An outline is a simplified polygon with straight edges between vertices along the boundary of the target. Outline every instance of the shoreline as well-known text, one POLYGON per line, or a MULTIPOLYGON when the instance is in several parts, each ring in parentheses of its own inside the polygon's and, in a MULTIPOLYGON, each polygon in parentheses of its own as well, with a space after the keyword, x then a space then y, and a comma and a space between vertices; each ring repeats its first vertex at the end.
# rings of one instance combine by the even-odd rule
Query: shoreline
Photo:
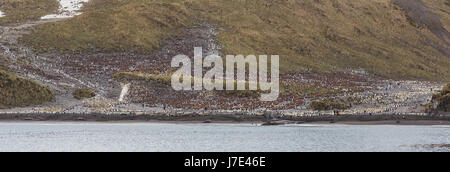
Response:
POLYGON ((68 122, 111 123, 158 123, 181 124, 247 124, 270 125, 303 124, 315 124, 360 125, 450 125, 450 115, 444 115, 427 116, 421 115, 396 115, 392 114, 378 115, 342 115, 338 116, 328 115, 306 116, 285 116, 274 118, 269 120, 263 115, 226 114, 199 115, 201 114, 179 115, 155 114, 148 115, 109 114, 0 114, 0 122, 68 122))

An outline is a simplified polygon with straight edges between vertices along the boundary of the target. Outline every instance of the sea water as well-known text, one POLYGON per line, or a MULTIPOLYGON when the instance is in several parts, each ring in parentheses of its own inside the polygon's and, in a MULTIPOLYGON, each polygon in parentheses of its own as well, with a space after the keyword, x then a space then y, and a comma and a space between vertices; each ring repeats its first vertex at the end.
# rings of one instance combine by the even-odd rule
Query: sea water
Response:
POLYGON ((428 151, 449 152, 450 148, 443 146, 430 146, 450 144, 450 126, 398 126, 380 125, 368 126, 346 125, 300 125, 278 126, 257 126, 250 124, 175 124, 153 123, 57 123, 50 122, 28 123, 21 122, 17 123, 3 122, 0 126, 0 151, 151 151, 189 151, 220 151, 255 152, 268 151, 273 152, 321 151, 428 151))

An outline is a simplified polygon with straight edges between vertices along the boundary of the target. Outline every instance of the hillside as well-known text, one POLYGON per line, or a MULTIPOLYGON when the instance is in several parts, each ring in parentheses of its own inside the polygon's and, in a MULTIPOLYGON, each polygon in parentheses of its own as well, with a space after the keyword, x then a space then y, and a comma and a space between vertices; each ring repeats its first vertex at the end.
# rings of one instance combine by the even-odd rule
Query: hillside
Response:
POLYGON ((101 52, 134 52, 140 54, 148 54, 161 48, 167 40, 199 21, 205 21, 214 25, 220 29, 217 39, 225 54, 279 54, 281 58, 281 69, 283 73, 337 73, 352 70, 362 70, 384 77, 395 79, 410 79, 444 81, 450 81, 450 60, 449 15, 449 3, 445 0, 426 1, 424 5, 420 0, 405 1, 399 0, 349 0, 325 1, 307 0, 303 1, 287 0, 169 0, 91 0, 85 5, 84 14, 68 20, 38 26, 32 34, 24 38, 22 42, 33 47, 37 52, 47 52, 51 51, 84 53, 101 52), (410 10, 423 12, 425 14, 413 14, 410 10))
POLYGON ((56 12, 59 7, 59 2, 56 0, 2 0, 0 3, 0 10, 4 13, 6 17, 0 17, 0 24, 14 24, 26 21, 36 20, 45 15, 56 12))
POLYGON ((206 110, 242 110, 256 111, 277 110, 299 115, 316 114, 315 110, 326 110, 339 107, 349 114, 374 113, 423 113, 433 94, 450 81, 450 41, 449 34, 450 26, 449 3, 445 0, 336 0, 332 1, 306 0, 107 0, 48 0, 44 1, 24 0, 8 0, 2 2, 0 9, 5 15, 0 17, 0 53, 5 57, 2 82, 17 81, 26 85, 11 85, 2 93, 10 97, 30 95, 40 101, 17 100, 17 104, 5 103, 8 107, 38 104, 48 101, 53 93, 55 101, 48 102, 42 109, 35 107, 4 109, 0 112, 19 112, 86 113, 173 113, 174 109, 200 112, 206 110), (174 91, 170 85, 170 77, 174 70, 170 65, 173 57, 179 54, 185 54, 192 57, 194 47, 203 47, 203 54, 279 54, 281 59, 280 92, 279 98, 272 102, 259 101, 260 91, 174 91), (27 93, 31 90, 39 90, 34 93, 27 93))
MULTIPOLYGON (((30 79, 18 76, 15 72, 8 67, 11 62, 16 66, 17 62, 13 62, 1 54, 5 54, 5 50, 9 52, 11 50, 2 45, 0 52, 0 108, 21 107, 35 105, 39 105, 53 100, 55 95, 51 89, 30 79)), ((28 21, 37 20, 44 15, 56 12, 59 6, 59 2, 56 0, 2 0, 0 3, 0 10, 4 16, 0 17, 0 25, 16 25, 28 21)), ((5 31, 3 27, 0 27, 0 38, 5 39, 3 35, 5 31)), ((8 40, 7 43, 10 44, 15 43, 8 40)), ((4 44, 3 40, 0 44, 4 44)))

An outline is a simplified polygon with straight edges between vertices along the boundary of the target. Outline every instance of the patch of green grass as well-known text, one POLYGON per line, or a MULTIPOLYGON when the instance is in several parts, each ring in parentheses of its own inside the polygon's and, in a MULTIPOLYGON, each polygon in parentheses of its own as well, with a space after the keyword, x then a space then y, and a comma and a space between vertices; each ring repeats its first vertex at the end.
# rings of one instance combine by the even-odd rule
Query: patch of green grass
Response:
POLYGON ((326 97, 336 95, 344 92, 342 91, 344 90, 337 89, 320 87, 308 84, 297 83, 291 84, 286 84, 282 83, 281 93, 283 94, 292 95, 299 95, 305 97, 326 97))
POLYGON ((119 72, 112 74, 112 78, 113 78, 118 81, 123 82, 138 81, 147 80, 148 78, 148 76, 144 74, 136 72, 119 72))
MULTIPOLYGON (((292 73, 336 73, 351 69, 363 69, 371 73, 388 78, 421 80, 450 81, 450 59, 437 49, 422 42, 430 40, 440 43, 445 49, 450 47, 428 30, 411 26, 403 11, 397 8, 392 0, 350 0, 328 1, 306 0, 299 1, 293 0, 113 0, 91 0, 87 4, 83 14, 72 19, 38 26, 33 34, 24 38, 22 42, 32 46, 39 52, 55 51, 66 52, 128 52, 149 53, 160 48, 166 39, 175 35, 192 24, 196 20, 207 21, 220 27, 220 33, 217 39, 222 46, 225 54, 280 54, 280 69, 283 74, 292 73)), ((426 2, 430 6, 446 6, 444 0, 426 2)), ((442 20, 447 20, 449 16, 444 16, 442 20)), ((443 21, 446 26, 449 22, 443 21)))
POLYGON ((445 86, 444 87, 438 94, 434 94, 432 98, 432 100, 426 107, 426 111, 428 112, 437 111, 441 111, 450 112, 450 83, 445 86))
MULTIPOLYGON (((112 76, 116 81, 127 83, 125 82, 140 81, 153 82, 166 86, 170 87, 171 85, 171 74, 147 74, 136 72, 117 72, 112 75, 112 76)), ((215 94, 216 93, 223 96, 246 97, 256 97, 260 95, 261 91, 259 90, 250 90, 246 89, 248 90, 215 90, 215 94)), ((249 88, 249 83, 245 81, 246 88, 249 88)), ((193 84, 195 79, 191 77, 191 84, 193 84)), ((224 87, 225 89, 226 85, 227 80, 225 80, 224 83, 224 87)), ((236 80, 234 83, 236 88, 238 83, 236 80)), ((182 82, 182 78, 180 78, 180 82, 182 82)))
POLYGON ((230 97, 247 98, 256 98, 260 97, 261 93, 261 91, 257 90, 251 90, 245 89, 247 90, 215 90, 215 93, 222 96, 230 97))
POLYGON ((20 107, 41 104, 53 100, 54 94, 52 90, 33 81, 19 77, 0 68, 0 108, 20 107))
POLYGON ((440 104, 438 108, 440 108, 444 111, 446 112, 450 112, 450 93, 446 94, 446 95, 441 97, 438 101, 440 102, 440 104))
POLYGON ((59 1, 55 0, 2 0, 0 3, 0 9, 5 15, 5 17, 0 18, 0 24, 14 24, 23 22, 31 20, 37 20, 46 15, 53 13, 57 13, 60 6, 59 1))
POLYGON ((349 108, 349 106, 343 103, 332 100, 314 100, 316 101, 312 101, 309 106, 310 109, 321 111, 330 110, 344 110, 349 108))
POLYGON ((96 95, 95 91, 89 88, 85 88, 81 89, 76 89, 73 93, 74 98, 79 99, 77 100, 87 99, 91 98, 96 96, 96 95))

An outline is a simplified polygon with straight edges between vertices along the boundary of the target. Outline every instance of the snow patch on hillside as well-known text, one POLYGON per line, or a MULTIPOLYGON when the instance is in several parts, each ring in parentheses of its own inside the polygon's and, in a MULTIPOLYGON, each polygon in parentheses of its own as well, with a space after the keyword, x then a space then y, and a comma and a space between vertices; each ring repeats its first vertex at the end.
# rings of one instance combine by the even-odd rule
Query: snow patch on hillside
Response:
POLYGON ((59 14, 52 14, 41 17, 41 19, 49 19, 66 18, 70 18, 80 14, 82 13, 78 11, 82 8, 83 2, 87 2, 90 0, 59 0, 60 4, 59 14))

